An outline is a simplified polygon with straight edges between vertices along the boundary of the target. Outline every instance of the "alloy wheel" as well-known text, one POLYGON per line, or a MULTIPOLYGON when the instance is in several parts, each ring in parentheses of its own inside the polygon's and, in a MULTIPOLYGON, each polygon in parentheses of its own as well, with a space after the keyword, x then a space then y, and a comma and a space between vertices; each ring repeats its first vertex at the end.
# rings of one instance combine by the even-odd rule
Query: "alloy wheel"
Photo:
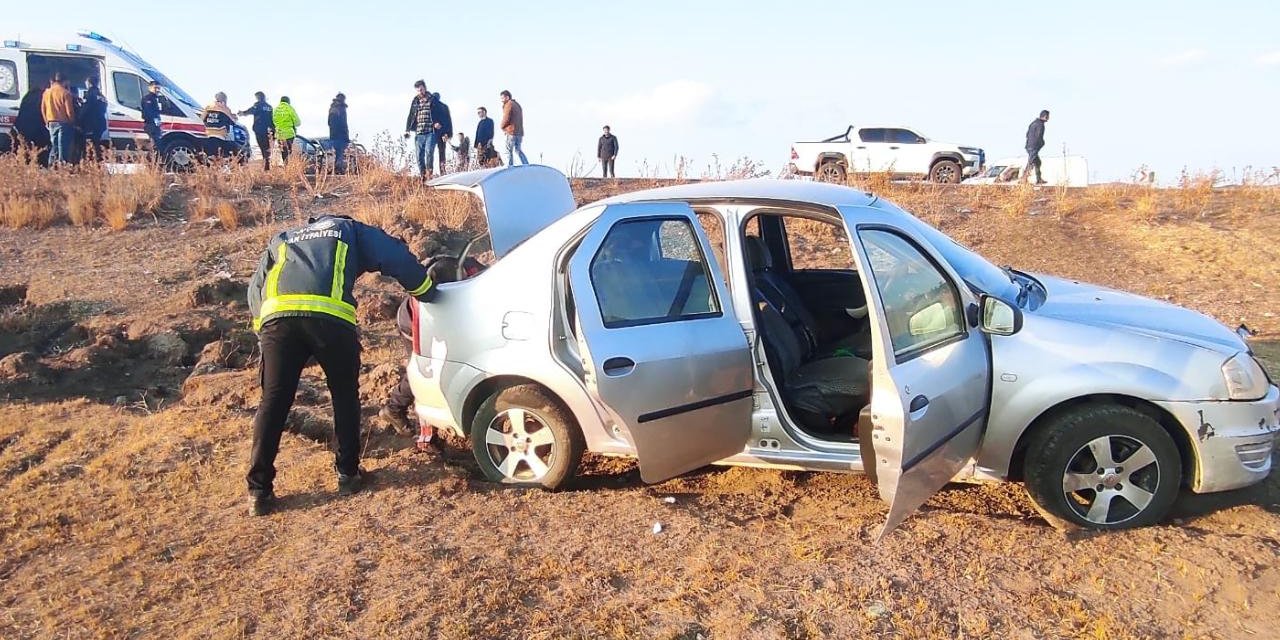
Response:
POLYGON ((1124 522, 1137 516, 1150 504, 1160 483, 1160 467, 1155 453, 1150 446, 1132 437, 1117 435, 1109 435, 1094 439, 1078 449, 1069 460, 1062 482, 1062 489, 1068 504, 1079 516, 1094 524, 1112 525, 1124 522))
POLYGON ((546 475, 554 462, 558 447, 553 431, 543 419, 535 413, 521 408, 511 408, 495 416, 485 431, 485 443, 490 462, 507 478, 522 481, 538 481, 546 475))

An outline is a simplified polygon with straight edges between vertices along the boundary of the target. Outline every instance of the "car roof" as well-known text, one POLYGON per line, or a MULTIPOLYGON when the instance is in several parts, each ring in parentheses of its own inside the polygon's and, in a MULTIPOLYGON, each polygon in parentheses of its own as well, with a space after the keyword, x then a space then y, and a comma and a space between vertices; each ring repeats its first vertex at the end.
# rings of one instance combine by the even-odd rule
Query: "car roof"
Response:
POLYGON ((874 194, 848 187, 813 181, 761 178, 744 180, 699 182, 644 190, 622 194, 605 199, 593 204, 619 204, 632 202, 672 200, 694 202, 721 201, 804 203, 831 206, 866 206, 875 202, 877 198, 874 194))

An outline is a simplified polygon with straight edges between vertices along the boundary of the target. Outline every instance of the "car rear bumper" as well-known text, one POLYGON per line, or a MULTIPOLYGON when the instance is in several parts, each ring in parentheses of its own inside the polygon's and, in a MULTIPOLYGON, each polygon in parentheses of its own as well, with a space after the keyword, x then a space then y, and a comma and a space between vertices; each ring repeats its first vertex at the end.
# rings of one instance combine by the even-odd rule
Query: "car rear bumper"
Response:
POLYGON ((1158 403, 1176 417, 1191 434, 1196 462, 1191 487, 1196 493, 1207 493, 1235 489, 1256 483, 1266 478, 1272 467, 1272 454, 1280 424, 1280 389, 1272 385, 1266 397, 1253 402, 1230 401, 1206 402, 1164 402, 1158 403))
POLYGON ((461 424, 462 408, 468 393, 477 381, 483 378, 483 372, 467 365, 436 358, 414 355, 408 360, 407 375, 414 398, 414 411, 420 423, 452 430, 459 435, 465 437, 465 425, 461 424))

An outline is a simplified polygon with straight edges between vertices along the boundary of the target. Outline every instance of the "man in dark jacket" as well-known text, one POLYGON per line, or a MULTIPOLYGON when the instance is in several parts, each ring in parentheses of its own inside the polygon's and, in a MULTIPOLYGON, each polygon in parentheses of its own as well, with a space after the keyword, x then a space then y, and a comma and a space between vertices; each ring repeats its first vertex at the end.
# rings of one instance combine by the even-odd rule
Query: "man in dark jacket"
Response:
POLYGON ((17 135, 13 146, 15 151, 23 147, 28 148, 35 153, 39 164, 47 167, 51 142, 50 135, 42 114, 42 101, 45 88, 32 88, 21 100, 17 116, 12 131, 17 135))
POLYGON ((264 92, 259 91, 254 94, 255 102, 250 108, 237 113, 241 116, 252 115, 253 119, 252 127, 256 142, 262 155, 264 170, 270 170, 271 144, 271 139, 275 131, 273 119, 273 107, 266 101, 264 92))
POLYGON ((161 116, 167 105, 167 100, 160 92, 160 84, 153 79, 148 85, 149 89, 148 93, 141 98, 141 109, 143 120, 144 130, 151 140, 153 151, 158 153, 160 148, 160 140, 162 135, 161 122, 161 116))
POLYGON ((374 271, 395 279, 411 296, 429 302, 437 292, 429 271, 421 265, 405 244, 376 227, 366 225, 345 216, 323 215, 310 219, 308 226, 278 234, 271 240, 249 284, 247 297, 260 342, 262 398, 253 422, 253 444, 247 480, 254 515, 268 514, 274 506, 275 457, 303 368, 314 357, 324 371, 333 404, 339 494, 349 494, 361 489, 364 480, 360 468, 360 406, 358 384, 361 348, 358 334, 354 283, 361 274, 374 271))
POLYGON ((78 126, 83 137, 82 147, 86 150, 90 159, 95 162, 103 161, 109 144, 108 129, 108 102, 99 89, 99 81, 97 77, 91 75, 86 81, 86 89, 83 99, 83 104, 78 113, 78 126))
POLYGON ((436 132, 436 142, 439 172, 442 174, 446 173, 446 149, 453 135, 451 115, 448 105, 441 101, 439 92, 432 94, 432 103, 435 122, 440 125, 436 132))
POLYGON ((334 171, 340 175, 346 172, 346 159, 345 154, 350 141, 347 119, 347 107, 344 93, 338 93, 332 103, 328 114, 329 136, 334 152, 334 171))
POLYGON ((606 125, 603 128, 603 133, 598 142, 598 157, 601 163, 603 171, 603 177, 607 178, 611 176, 616 178, 616 173, 614 166, 619 147, 617 138, 611 134, 610 127, 606 125))
POLYGON ((474 148, 477 161, 481 167, 493 166, 493 162, 498 159, 498 154, 493 146, 494 134, 494 121, 487 116, 487 110, 484 106, 477 108, 478 123, 474 140, 474 148))
POLYGON ((432 151, 435 145, 435 137, 441 125, 436 120, 430 93, 427 88, 424 81, 420 79, 414 83, 416 94, 412 100, 407 118, 404 137, 414 136, 417 163, 421 178, 425 181, 431 177, 432 151))
POLYGON ((1040 185, 1046 184, 1041 175, 1041 160, 1038 154, 1045 144, 1044 138, 1045 124, 1049 119, 1049 110, 1042 110, 1037 118, 1030 123, 1026 135, 1026 149, 1028 156, 1028 160, 1022 174, 1023 181, 1029 180, 1030 173, 1034 167, 1036 180, 1035 184, 1040 185))

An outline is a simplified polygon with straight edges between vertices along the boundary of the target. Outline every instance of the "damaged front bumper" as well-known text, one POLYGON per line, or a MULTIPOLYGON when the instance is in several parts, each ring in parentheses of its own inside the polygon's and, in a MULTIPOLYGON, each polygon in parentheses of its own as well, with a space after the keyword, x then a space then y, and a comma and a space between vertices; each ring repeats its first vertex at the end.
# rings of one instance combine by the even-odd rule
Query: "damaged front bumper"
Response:
POLYGON ((1157 403, 1172 414, 1191 433, 1195 461, 1191 487, 1196 493, 1206 493, 1235 489, 1256 483, 1267 477, 1272 467, 1272 454, 1280 424, 1280 389, 1272 385, 1264 399, 1253 401, 1161 402, 1157 403))

